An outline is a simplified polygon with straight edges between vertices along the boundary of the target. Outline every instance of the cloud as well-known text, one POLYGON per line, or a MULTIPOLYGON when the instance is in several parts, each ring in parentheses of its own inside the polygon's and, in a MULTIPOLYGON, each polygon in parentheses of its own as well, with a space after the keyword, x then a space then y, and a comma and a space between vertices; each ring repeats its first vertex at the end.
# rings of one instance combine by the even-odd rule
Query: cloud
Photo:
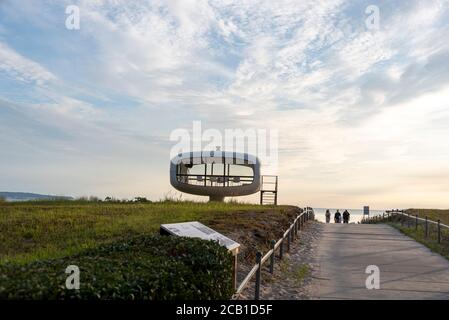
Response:
POLYGON ((14 50, 10 48, 7 44, 0 42, 0 71, 7 74, 14 79, 35 84, 42 85, 52 80, 56 79, 55 75, 54 75, 39 64, 31 60, 26 58, 18 53, 14 50))
MULTIPOLYGON (((337 203, 347 201, 358 205, 361 198, 378 197, 380 204, 403 203, 406 196, 394 186, 420 180, 433 189, 424 178, 404 179, 414 169, 418 178, 427 174, 423 167, 436 167, 441 172, 447 172, 446 157, 447 115, 449 40, 449 1, 402 1, 380 3, 380 30, 366 30, 364 10, 370 1, 234 1, 226 0, 194 1, 152 1, 99 0, 79 1, 82 27, 79 31, 64 30, 64 6, 72 1, 47 1, 45 6, 35 6, 31 10, 11 1, 3 10, 0 49, 0 73, 8 77, 0 79, 22 93, 2 98, 8 102, 2 124, 3 132, 18 144, 7 149, 23 156, 21 146, 25 144, 57 154, 59 150, 70 155, 73 170, 86 169, 90 164, 117 172, 124 167, 135 180, 140 170, 161 174, 160 190, 169 190, 164 159, 168 160, 170 131, 179 128, 191 128, 192 120, 202 120, 204 128, 262 128, 279 130, 280 175, 290 191, 280 196, 283 202, 296 201, 295 192, 316 201, 329 198, 337 203), (28 31, 45 43, 35 42, 15 26, 22 21, 29 21, 28 31), (13 34, 24 37, 26 44, 13 34), (17 82, 26 84, 23 91, 17 82), (91 158, 81 160, 78 155, 91 158), (25 103, 18 96, 27 98, 25 103)), ((96 184, 91 190, 111 189, 105 170, 97 182, 79 178, 78 183, 96 184)), ((134 193, 132 180, 118 172, 124 187, 116 190, 121 196, 134 193)), ((409 193, 416 195, 418 191, 409 185, 409 193)), ((142 180, 138 186, 145 191, 146 185, 142 180)), ((434 201, 442 206, 445 202, 439 198, 434 201)))

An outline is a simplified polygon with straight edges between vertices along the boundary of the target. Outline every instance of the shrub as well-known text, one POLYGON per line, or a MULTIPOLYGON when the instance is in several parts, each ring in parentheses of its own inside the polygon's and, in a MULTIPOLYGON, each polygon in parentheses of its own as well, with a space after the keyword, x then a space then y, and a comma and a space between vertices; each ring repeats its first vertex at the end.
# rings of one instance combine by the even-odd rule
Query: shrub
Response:
POLYGON ((150 203, 152 202, 145 197, 135 197, 134 200, 134 202, 141 203, 150 203))
POLYGON ((7 264, 0 266, 0 299, 140 299, 161 300, 180 299, 185 300, 208 299, 229 299, 233 293, 232 284, 232 257, 228 250, 215 242, 198 239, 167 236, 140 236, 88 250, 80 254, 60 259, 39 261, 24 265, 7 264), (77 265, 80 270, 80 290, 69 290, 65 288, 65 282, 68 276, 64 271, 68 265, 77 265))

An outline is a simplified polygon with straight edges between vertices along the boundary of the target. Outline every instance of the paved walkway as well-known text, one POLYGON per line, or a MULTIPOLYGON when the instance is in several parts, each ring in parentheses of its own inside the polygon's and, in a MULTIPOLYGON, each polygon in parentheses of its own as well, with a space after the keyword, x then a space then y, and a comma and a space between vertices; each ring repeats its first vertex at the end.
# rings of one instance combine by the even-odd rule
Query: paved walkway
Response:
POLYGON ((397 230, 387 225, 381 224, 373 225, 351 224, 347 225, 339 224, 327 224, 323 226, 321 237, 317 244, 315 255, 315 264, 312 299, 449 299, 449 261, 437 254, 433 253, 424 246, 403 235, 397 230), (366 290, 365 282, 369 274, 364 273, 367 265, 377 265, 380 270, 380 290, 366 290))

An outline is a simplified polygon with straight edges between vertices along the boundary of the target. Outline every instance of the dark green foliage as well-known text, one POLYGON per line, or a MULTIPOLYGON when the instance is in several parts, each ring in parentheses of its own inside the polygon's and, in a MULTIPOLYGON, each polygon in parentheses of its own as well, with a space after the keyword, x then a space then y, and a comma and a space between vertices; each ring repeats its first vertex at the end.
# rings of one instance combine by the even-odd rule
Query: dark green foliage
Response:
POLYGON ((147 203, 152 202, 145 197, 135 197, 134 200, 134 202, 141 203, 147 203))
POLYGON ((157 300, 180 299, 229 299, 233 293, 232 284, 232 257, 228 250, 214 242, 197 239, 166 236, 139 236, 128 240, 113 243, 84 251, 80 254, 60 259, 39 261, 23 265, 11 264, 0 265, 0 299, 151 299, 157 300), (69 290, 64 287, 67 276, 65 270, 68 265, 77 265, 80 269, 80 290, 69 290))

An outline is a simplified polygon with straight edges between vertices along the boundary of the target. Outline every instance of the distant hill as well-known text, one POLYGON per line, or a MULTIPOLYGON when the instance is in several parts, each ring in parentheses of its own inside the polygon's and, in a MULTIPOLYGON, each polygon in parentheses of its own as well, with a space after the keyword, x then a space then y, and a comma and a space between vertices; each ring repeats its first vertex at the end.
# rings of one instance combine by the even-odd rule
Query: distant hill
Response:
POLYGON ((65 196, 45 195, 32 193, 16 192, 0 192, 0 198, 3 198, 8 201, 19 201, 40 200, 71 200, 75 199, 73 197, 65 196))

